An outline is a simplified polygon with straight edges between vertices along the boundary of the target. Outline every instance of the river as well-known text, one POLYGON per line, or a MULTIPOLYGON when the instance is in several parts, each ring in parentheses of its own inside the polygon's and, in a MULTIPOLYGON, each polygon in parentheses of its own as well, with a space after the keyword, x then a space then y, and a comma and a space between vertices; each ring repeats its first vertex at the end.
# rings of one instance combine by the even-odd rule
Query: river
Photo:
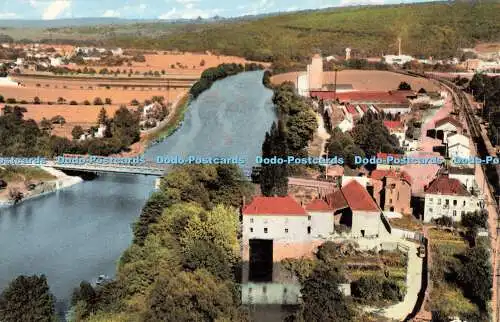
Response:
MULTIPOLYGON (((13 207, 0 210, 0 289, 4 288, 12 279, 21 274, 46 274, 51 290, 58 300, 58 311, 66 310, 73 289, 82 280, 92 280, 102 273, 114 277, 117 261, 124 250, 130 245, 132 238, 132 225, 136 220, 145 202, 153 191, 154 177, 122 175, 101 175, 97 179, 84 182, 58 192, 25 202, 13 207)), ((265 131, 269 129, 276 117, 271 103, 272 91, 262 86, 262 71, 244 73, 218 81, 208 90, 200 95, 188 108, 182 127, 165 141, 150 148, 145 154, 146 158, 154 159, 156 155, 242 156, 251 162, 260 153, 265 131)))

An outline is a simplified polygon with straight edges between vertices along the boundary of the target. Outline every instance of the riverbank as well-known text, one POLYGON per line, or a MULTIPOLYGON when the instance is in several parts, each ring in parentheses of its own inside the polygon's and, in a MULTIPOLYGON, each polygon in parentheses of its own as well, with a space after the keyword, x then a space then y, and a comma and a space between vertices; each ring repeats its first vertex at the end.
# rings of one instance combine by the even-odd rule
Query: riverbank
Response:
MULTIPOLYGON (((39 167, 44 171, 56 178, 55 179, 47 181, 42 188, 36 188, 32 191, 29 191, 27 195, 25 194, 24 198, 17 202, 17 204, 58 191, 58 190, 66 188, 82 182, 83 180, 82 178, 74 176, 70 176, 59 170, 53 168, 47 167, 39 167)), ((4 196, 0 196, 0 208, 10 207, 10 206, 14 205, 14 201, 10 200, 4 196)))

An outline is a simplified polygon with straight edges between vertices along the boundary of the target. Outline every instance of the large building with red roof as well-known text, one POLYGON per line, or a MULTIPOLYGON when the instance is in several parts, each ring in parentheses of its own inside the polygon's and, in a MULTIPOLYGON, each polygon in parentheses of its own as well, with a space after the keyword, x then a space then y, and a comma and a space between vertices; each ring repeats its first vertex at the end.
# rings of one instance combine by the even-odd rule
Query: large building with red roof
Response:
POLYGON ((326 200, 329 205, 334 211, 335 223, 350 228, 350 235, 353 237, 379 237, 383 234, 390 234, 390 225, 375 201, 365 188, 356 180, 351 180, 339 190, 327 196, 326 200))
POLYGON ((451 178, 446 174, 442 174, 432 181, 425 190, 425 199, 424 222, 429 222, 433 219, 436 219, 444 216, 452 218, 453 221, 461 221, 462 216, 466 213, 475 211, 480 209, 481 202, 479 198, 469 192, 464 184, 457 179, 451 178))
POLYGON ((252 239, 273 240, 274 243, 295 243, 306 242, 317 239, 325 239, 329 237, 333 234, 334 230, 333 209, 324 201, 320 199, 316 199, 304 206, 303 206, 290 196, 280 197, 270 197, 258 196, 242 209, 243 232, 243 240, 244 244, 252 239))

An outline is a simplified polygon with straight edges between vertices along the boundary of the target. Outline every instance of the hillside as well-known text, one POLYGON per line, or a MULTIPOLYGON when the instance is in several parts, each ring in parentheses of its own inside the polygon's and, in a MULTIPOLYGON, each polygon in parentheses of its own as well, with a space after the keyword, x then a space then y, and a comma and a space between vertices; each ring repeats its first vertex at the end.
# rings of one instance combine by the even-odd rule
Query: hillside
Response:
MULTIPOLYGON (((213 20, 208 23, 185 22, 177 23, 141 23, 87 27, 74 27, 39 29, 37 38, 99 40, 102 44, 151 49, 177 49, 185 51, 195 51, 210 50, 225 54, 243 56, 255 60, 276 60, 281 57, 289 57, 295 60, 302 60, 309 56, 312 50, 319 49, 325 54, 343 54, 346 47, 352 48, 353 55, 368 56, 395 53, 397 49, 397 37, 401 37, 404 53, 420 56, 446 57, 455 54, 458 47, 473 47, 477 42, 500 41, 500 3, 493 2, 477 4, 451 3, 429 3, 405 5, 349 7, 306 11, 243 19, 213 20)), ((5 29, 1 32, 15 36, 17 29, 5 29)), ((22 32, 25 37, 36 33, 22 32)))
POLYGON ((269 60, 280 55, 299 58, 310 55, 311 49, 320 49, 326 54, 343 54, 345 47, 351 47, 353 51, 365 56, 395 53, 397 49, 397 37, 401 35, 404 52, 415 55, 449 56, 455 53, 457 48, 473 46, 477 42, 500 40, 500 3, 486 3, 474 5, 463 3, 448 4, 438 3, 389 6, 378 6, 320 10, 279 15, 246 22, 211 24, 193 31, 171 33, 152 42, 146 38, 115 38, 112 42, 124 46, 128 44, 146 48, 153 46, 191 51, 206 49, 216 50, 226 54, 241 55, 257 60, 269 60))

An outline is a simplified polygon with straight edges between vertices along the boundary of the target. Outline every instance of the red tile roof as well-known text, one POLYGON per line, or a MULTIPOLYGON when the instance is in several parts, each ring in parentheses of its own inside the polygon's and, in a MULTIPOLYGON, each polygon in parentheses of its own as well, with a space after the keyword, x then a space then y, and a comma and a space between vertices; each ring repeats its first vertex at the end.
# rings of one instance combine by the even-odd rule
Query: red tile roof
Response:
POLYGON ((346 199, 345 199, 341 190, 336 190, 336 191, 326 196, 326 201, 334 211, 339 210, 348 207, 348 205, 346 199))
POLYGON ((366 104, 360 104, 360 107, 362 111, 366 113, 369 109, 369 106, 366 104))
POLYGON ((305 206, 306 210, 312 212, 329 212, 329 213, 333 212, 333 210, 326 202, 321 199, 316 199, 305 206))
POLYGON ((358 114, 357 110, 356 109, 353 105, 348 104, 346 107, 347 111, 354 116, 358 114))
POLYGON ((253 199, 251 203, 244 207, 243 211, 243 215, 277 215, 300 216, 307 216, 306 212, 299 203, 289 196, 283 197, 270 197, 258 196, 253 199))
POLYGON ((411 184, 411 177, 408 173, 404 171, 389 170, 379 169, 375 169, 377 170, 373 170, 370 176, 372 179, 379 180, 383 179, 384 177, 399 178, 400 178, 406 181, 410 184, 411 184))
POLYGON ((360 91, 344 92, 336 93, 333 91, 311 91, 310 94, 311 97, 315 97, 323 99, 330 99, 337 98, 341 102, 373 103, 407 104, 408 102, 407 93, 398 91, 391 92, 379 91, 360 91))
POLYGON ((394 129, 403 129, 404 127, 401 121, 391 121, 385 120, 387 121, 383 121, 384 126, 391 130, 394 129))
POLYGON ((458 179, 450 178, 446 175, 441 175, 430 183, 428 188, 425 191, 426 193, 433 194, 449 195, 464 196, 469 196, 470 194, 462 183, 458 179))
POLYGON ((438 120, 435 123, 435 127, 438 127, 444 124, 449 123, 450 123, 456 127, 461 128, 462 126, 460 122, 454 118, 450 117, 445 117, 445 118, 438 120))
POLYGON ((355 180, 351 180, 348 184, 341 188, 344 197, 352 211, 362 211, 379 212, 380 210, 376 203, 364 187, 360 183, 355 180))

